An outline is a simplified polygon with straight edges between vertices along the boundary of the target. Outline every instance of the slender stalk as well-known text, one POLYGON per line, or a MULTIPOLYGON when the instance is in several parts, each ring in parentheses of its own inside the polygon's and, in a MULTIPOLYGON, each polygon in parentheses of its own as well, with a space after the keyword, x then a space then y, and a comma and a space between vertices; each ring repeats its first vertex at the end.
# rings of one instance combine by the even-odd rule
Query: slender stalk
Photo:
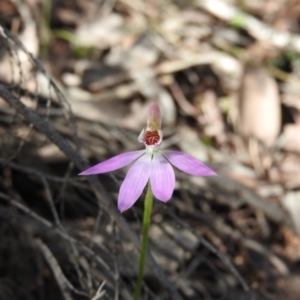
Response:
POLYGON ((138 300, 139 299, 142 285, 144 268, 145 264, 145 259, 147 250, 148 236, 149 229, 150 225, 150 221, 153 203, 153 195, 150 182, 149 181, 145 200, 144 208, 143 227, 142 242, 141 247, 139 263, 139 269, 138 278, 134 295, 134 300, 138 300))

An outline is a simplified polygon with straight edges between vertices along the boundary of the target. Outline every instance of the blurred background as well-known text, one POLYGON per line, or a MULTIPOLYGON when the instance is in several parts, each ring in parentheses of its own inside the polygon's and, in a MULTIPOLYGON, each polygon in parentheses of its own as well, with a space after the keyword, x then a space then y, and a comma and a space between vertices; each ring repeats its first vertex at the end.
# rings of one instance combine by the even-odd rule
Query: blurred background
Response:
POLYGON ((206 163, 218 173, 218 177, 198 178, 177 172, 176 190, 167 205, 155 200, 150 231, 150 248, 153 258, 148 257, 142 299, 186 299, 190 300, 231 299, 300 300, 300 0, 237 1, 231 0, 73 0, 0 0, 0 299, 72 300, 83 299, 132 299, 137 273, 138 252, 143 206, 141 198, 132 209, 121 214, 115 209, 118 190, 127 170, 85 178, 76 175, 86 167, 123 152, 143 148, 136 139, 145 125, 147 108, 151 101, 158 101, 163 112, 164 148, 183 151, 206 163))

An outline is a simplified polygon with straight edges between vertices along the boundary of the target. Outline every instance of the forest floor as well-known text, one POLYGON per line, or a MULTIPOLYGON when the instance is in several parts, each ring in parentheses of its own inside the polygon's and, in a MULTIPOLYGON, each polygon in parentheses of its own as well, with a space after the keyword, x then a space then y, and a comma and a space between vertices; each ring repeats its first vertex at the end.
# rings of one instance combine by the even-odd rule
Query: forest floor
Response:
POLYGON ((155 200, 151 219, 149 251, 141 299, 234 300, 300 300, 300 2, 296 0, 276 1, 197 0, 193 1, 151 0, 80 0, 68 1, 0 0, 0 300, 132 299, 137 275, 139 240, 142 230, 143 200, 139 199, 132 208, 121 214, 116 205, 119 188, 126 173, 126 169, 103 175, 84 177, 77 176, 84 168, 123 152, 143 149, 137 138, 146 123, 147 108, 152 101, 157 101, 162 109, 164 139, 161 147, 185 152, 202 161, 218 173, 216 177, 194 177, 176 170, 176 184, 172 199, 165 204, 155 200))

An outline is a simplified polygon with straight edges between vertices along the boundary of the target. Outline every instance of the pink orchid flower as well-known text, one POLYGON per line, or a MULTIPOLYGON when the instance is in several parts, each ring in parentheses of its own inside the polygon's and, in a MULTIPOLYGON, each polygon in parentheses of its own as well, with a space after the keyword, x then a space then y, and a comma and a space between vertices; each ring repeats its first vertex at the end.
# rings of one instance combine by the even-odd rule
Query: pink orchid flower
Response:
POLYGON ((124 180, 120 188, 118 199, 118 209, 122 212, 130 208, 135 203, 142 193, 150 177, 151 186, 154 196, 159 200, 165 202, 171 198, 175 185, 175 175, 172 165, 189 174, 197 176, 213 176, 217 174, 208 167, 193 157, 185 153, 177 151, 159 150, 158 147, 162 141, 161 122, 161 113, 158 103, 154 102, 149 106, 147 120, 147 126, 140 134, 138 140, 146 146, 145 150, 127 152, 113 157, 94 166, 82 172, 78 175, 87 175, 100 174, 116 170, 124 167, 132 163, 133 164, 128 171, 124 180))

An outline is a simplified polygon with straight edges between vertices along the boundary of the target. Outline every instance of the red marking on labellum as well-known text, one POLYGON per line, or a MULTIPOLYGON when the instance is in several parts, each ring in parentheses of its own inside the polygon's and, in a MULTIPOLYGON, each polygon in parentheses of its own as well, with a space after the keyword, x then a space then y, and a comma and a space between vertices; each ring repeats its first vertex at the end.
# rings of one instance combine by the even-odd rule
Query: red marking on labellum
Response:
POLYGON ((160 137, 157 131, 146 131, 146 132, 144 136, 144 140, 145 144, 149 146, 151 145, 155 145, 159 142, 160 138, 160 137))

